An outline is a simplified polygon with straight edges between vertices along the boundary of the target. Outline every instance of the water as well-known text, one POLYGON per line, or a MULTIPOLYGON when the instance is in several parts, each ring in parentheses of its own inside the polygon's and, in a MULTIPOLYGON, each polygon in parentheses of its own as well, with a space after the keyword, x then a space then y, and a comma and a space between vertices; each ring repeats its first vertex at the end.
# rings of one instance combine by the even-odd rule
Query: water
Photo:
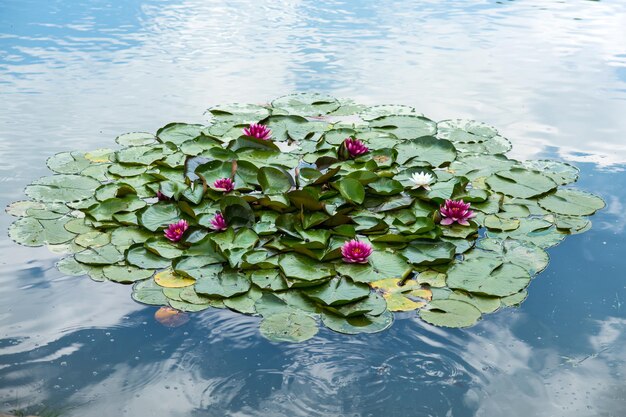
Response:
MULTIPOLYGON (((523 307, 491 314, 470 330, 440 330, 420 322, 413 313, 399 315, 392 329, 375 335, 341 336, 322 328, 317 337, 302 344, 273 344, 258 336, 258 319, 218 310, 195 314, 180 328, 165 328, 154 320, 155 309, 132 302, 129 287, 64 276, 53 267, 59 257, 44 248, 23 248, 2 237, 0 249, 0 409, 57 410, 64 416, 333 416, 359 417, 622 416, 626 405, 626 257, 626 173, 626 2, 622 1, 347 1, 290 1, 136 0, 120 1, 0 0, 0 206, 23 197, 22 188, 47 172, 44 159, 59 151, 113 146, 113 138, 124 131, 154 130, 170 121, 202 122, 204 109, 213 104, 236 101, 261 102, 294 91, 320 91, 370 104, 409 103, 435 120, 467 116, 493 124, 514 143, 514 158, 555 158, 576 163, 583 170, 579 186, 604 196, 609 206, 593 218, 594 228, 550 250, 551 264, 533 283, 523 307)), ((12 219, 0 215, 0 228, 5 231, 12 219)))

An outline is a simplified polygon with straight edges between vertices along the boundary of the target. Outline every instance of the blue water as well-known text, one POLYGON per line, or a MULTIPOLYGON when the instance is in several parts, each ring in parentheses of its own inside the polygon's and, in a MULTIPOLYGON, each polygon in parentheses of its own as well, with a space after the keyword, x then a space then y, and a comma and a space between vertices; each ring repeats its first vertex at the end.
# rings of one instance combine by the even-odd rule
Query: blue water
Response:
MULTIPOLYGON (((370 104, 408 103, 435 120, 463 117, 494 124, 514 145, 512 156, 522 159, 553 158, 577 164, 582 170, 579 186, 604 196, 608 207, 593 217, 593 229, 550 250, 551 266, 531 283, 529 298, 521 307, 486 316, 478 325, 467 330, 445 330, 424 324, 412 313, 401 314, 389 331, 373 335, 344 336, 322 329, 315 338, 300 344, 272 344, 259 336, 257 319, 219 310, 193 314, 185 326, 166 328, 154 319, 156 309, 132 302, 129 287, 62 275, 53 265, 61 257, 44 248, 21 248, 5 237, 0 238, 0 410, 56 411, 65 416, 216 416, 487 417, 624 416, 626 412, 626 165, 626 1, 391 1, 348 1, 82 0, 0 0, 0 206, 22 198, 24 185, 47 173, 45 158, 59 151, 114 146, 113 138, 124 131, 154 130, 170 121, 202 122, 207 106, 234 101, 260 103, 293 91, 320 91, 370 104)), ((13 218, 0 215, 0 228, 5 231, 13 218)))

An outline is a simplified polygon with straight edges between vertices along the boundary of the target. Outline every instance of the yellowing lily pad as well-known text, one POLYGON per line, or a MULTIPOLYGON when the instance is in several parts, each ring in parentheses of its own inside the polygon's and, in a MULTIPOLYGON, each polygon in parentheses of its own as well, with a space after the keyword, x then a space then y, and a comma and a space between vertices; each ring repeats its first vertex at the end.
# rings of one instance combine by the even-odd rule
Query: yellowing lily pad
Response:
POLYGON ((155 283, 162 287, 169 288, 180 288, 190 286, 195 284, 195 280, 175 273, 172 269, 169 268, 154 275, 154 279, 155 283))
POLYGON ((388 310, 393 311, 411 311, 425 306, 427 301, 432 298, 432 292, 428 289, 423 287, 415 281, 410 280, 400 287, 401 280, 393 278, 376 281, 369 284, 372 288, 380 290, 387 303, 388 310))

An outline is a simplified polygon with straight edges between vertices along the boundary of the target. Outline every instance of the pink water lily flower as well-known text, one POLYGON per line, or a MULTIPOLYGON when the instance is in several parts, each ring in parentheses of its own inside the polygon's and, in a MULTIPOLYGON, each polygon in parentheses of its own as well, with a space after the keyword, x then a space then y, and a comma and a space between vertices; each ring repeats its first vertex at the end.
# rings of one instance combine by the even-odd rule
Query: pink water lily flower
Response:
POLYGON ((264 140, 268 140, 271 139, 272 135, 271 129, 266 126, 261 124, 257 124, 253 123, 248 127, 243 129, 243 133, 248 136, 249 136, 264 140))
POLYGON ((360 140, 355 138, 346 138, 343 143, 348 152, 351 157, 356 157, 364 154, 368 152, 369 148, 360 140))
POLYGON ((229 178, 223 178, 216 180, 213 184, 213 188, 219 191, 223 191, 223 192, 227 193, 233 190, 234 188, 234 182, 229 178))
POLYGON ((348 263, 359 263, 363 264, 368 262, 368 258, 372 253, 372 247, 367 243, 356 240, 350 240, 343 245, 341 249, 343 260, 348 263))
POLYGON ((456 200, 445 200, 444 204, 440 208, 440 213, 443 218, 440 222, 441 225, 450 225, 456 222, 457 223, 464 226, 468 226, 469 224, 468 220, 476 216, 476 213, 470 210, 470 203, 466 203, 462 200, 454 201, 456 200))
POLYGON ((165 231, 164 234, 166 238, 173 242, 179 242, 183 236, 184 232, 188 229, 189 226, 186 220, 181 220, 177 222, 169 225, 165 231))
POLYGON ((226 221, 221 212, 217 212, 213 219, 210 221, 211 225, 211 229, 212 229, 216 231, 220 231, 225 230, 228 226, 228 225, 226 221))

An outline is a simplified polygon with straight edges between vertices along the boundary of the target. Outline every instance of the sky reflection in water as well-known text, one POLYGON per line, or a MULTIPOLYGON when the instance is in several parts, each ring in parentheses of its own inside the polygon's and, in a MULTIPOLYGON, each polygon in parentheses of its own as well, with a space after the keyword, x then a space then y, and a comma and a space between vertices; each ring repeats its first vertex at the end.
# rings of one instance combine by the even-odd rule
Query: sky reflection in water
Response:
MULTIPOLYGON (((594 217, 594 229, 550 250, 551 264, 531 285, 529 298, 521 308, 488 315, 478 326, 465 331, 434 328, 405 313, 389 331, 371 336, 345 337, 323 329, 317 337, 301 345, 271 344, 258 336, 258 319, 216 310, 196 314, 183 327, 168 329, 153 321, 154 310, 132 302, 129 287, 62 276, 53 266, 59 257, 45 248, 20 248, 5 237, 0 240, 0 354, 0 410, 42 404, 60 408, 66 416, 147 415, 190 416, 495 416, 618 416, 626 406, 623 377, 626 370, 625 216, 626 100, 626 3, 615 1, 436 2, 364 1, 126 1, 122 2, 13 0, 0 2, 0 201, 3 205, 23 197, 22 188, 46 172, 45 158, 59 151, 113 146, 114 137, 126 131, 153 130, 170 121, 201 121, 208 105, 235 101, 260 102, 294 91, 320 91, 370 104, 410 104, 434 119, 468 117, 491 123, 513 142, 513 156, 520 158, 557 158, 576 162, 583 170, 580 186, 603 195, 609 207, 594 217)), ((1 216, 0 225, 5 231, 12 218, 1 216)))

